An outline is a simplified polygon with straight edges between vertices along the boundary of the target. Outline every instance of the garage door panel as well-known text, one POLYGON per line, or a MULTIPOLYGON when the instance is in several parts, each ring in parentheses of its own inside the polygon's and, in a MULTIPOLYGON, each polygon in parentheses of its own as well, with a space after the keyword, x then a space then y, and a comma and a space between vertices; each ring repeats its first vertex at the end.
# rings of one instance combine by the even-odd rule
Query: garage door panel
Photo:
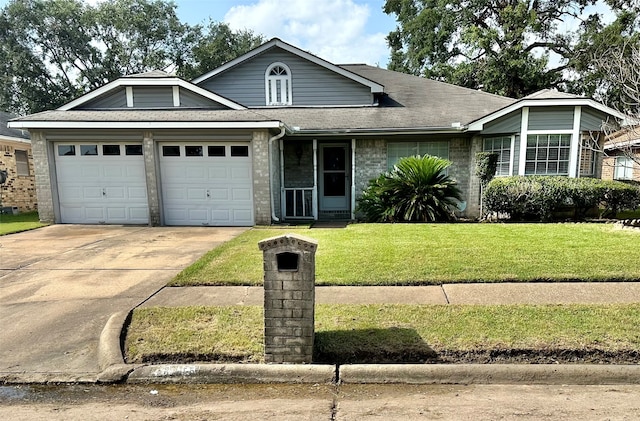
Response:
MULTIPOLYGON (((127 197, 131 199, 138 199, 146 201, 147 196, 146 187, 137 187, 133 186, 135 187, 127 187, 127 197)), ((146 205, 144 208, 146 209, 146 205)))
POLYGON ((102 195, 103 191, 102 188, 94 186, 86 186, 81 188, 81 195, 82 196, 77 199, 83 200, 81 199, 102 199, 103 193, 102 195))
POLYGON ((252 194, 250 189, 242 188, 232 188, 231 191, 233 200, 236 201, 247 201, 251 200, 251 194, 252 194))
MULTIPOLYGON (((85 156, 79 154, 80 144, 75 142, 76 155, 58 156, 60 148, 53 148, 56 152, 56 167, 58 187, 58 197, 61 221, 65 223, 97 223, 140 224, 148 222, 148 204, 143 155, 101 155, 104 150, 101 143, 95 143, 94 151, 98 151, 98 155, 85 156)), ((73 145, 73 142, 62 142, 57 145, 73 145)), ((125 152, 124 142, 119 149, 125 152)))
POLYGON ((167 225, 253 226, 253 191, 251 157, 232 157, 230 153, 231 144, 225 144, 221 142, 195 142, 184 146, 170 143, 160 145, 160 168, 163 197, 164 220, 167 225), (202 146, 203 156, 183 156, 187 146, 198 146, 202 146), (173 156, 165 156, 162 152, 165 147, 173 151, 173 156), (220 154, 223 148, 225 152, 225 156, 206 156, 210 153, 220 154), (182 156, 175 156, 179 147, 182 156))

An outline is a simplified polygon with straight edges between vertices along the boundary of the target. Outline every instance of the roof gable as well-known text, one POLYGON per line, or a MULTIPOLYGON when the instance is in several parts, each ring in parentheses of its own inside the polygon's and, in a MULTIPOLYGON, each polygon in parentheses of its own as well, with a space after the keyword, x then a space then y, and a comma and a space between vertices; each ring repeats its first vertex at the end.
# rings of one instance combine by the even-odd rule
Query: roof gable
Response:
POLYGON ((627 117, 616 110, 595 101, 589 98, 559 92, 546 89, 535 93, 521 99, 508 106, 498 110, 468 124, 468 131, 482 131, 486 124, 509 114, 515 111, 528 107, 542 107, 577 106, 588 107, 618 119, 623 120, 627 117))
POLYGON ((205 81, 223 73, 273 48, 277 47, 306 60, 333 72, 370 88, 370 93, 383 93, 384 87, 378 83, 351 72, 339 66, 333 64, 312 54, 308 53, 277 38, 274 38, 264 44, 245 54, 193 80, 192 83, 199 84, 205 81))
MULTIPOLYGON (((239 110, 246 109, 242 105, 214 93, 201 88, 196 85, 174 76, 158 71, 154 71, 120 78, 82 96, 58 108, 61 111, 65 111, 83 108, 101 98, 106 98, 118 94, 118 91, 124 91, 126 108, 134 108, 132 93, 130 94, 126 91, 135 87, 142 89, 162 88, 171 89, 176 88, 185 90, 190 94, 196 95, 227 109, 239 110)), ((176 100, 172 98, 170 106, 176 106, 176 100)))

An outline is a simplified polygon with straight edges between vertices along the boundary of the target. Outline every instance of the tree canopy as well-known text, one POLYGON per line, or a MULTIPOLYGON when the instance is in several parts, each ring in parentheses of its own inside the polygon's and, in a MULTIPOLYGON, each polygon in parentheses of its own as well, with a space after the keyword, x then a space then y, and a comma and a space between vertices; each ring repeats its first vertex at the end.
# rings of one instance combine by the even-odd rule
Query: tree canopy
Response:
POLYGON ((396 16, 398 27, 386 37, 391 50, 390 69, 440 80, 467 87, 516 98, 522 97, 544 88, 553 88, 614 102, 620 99, 615 87, 607 82, 607 76, 593 62, 594 53, 605 50, 613 45, 638 42, 640 26, 640 4, 635 0, 603 0, 615 16, 604 17, 589 7, 601 2, 597 0, 386 0, 384 12, 396 16))
POLYGON ((189 25, 181 22, 177 16, 175 3, 164 0, 107 0, 92 6, 80 0, 12 0, 0 12, 0 108, 17 114, 31 113, 56 107, 122 76, 157 69, 174 72, 179 76, 189 79, 214 68, 262 43, 264 38, 249 31, 234 32, 226 24, 211 21, 206 25, 189 25))

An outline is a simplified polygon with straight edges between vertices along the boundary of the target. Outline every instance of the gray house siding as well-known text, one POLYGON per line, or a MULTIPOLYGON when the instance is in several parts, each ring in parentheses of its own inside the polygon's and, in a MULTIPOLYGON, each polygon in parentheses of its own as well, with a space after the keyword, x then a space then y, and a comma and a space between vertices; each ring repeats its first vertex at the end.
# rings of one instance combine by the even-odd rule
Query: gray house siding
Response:
POLYGON ((515 137, 514 146, 512 157, 513 161, 513 171, 512 175, 517 175, 519 170, 520 148, 521 150, 520 143, 520 135, 516 135, 515 137))
POLYGON ((201 87, 216 93, 248 107, 259 107, 266 106, 265 85, 265 72, 268 67, 275 62, 281 62, 287 65, 291 71, 293 106, 302 106, 335 105, 372 105, 373 99, 370 88, 360 84, 295 55, 278 48, 274 48, 247 61, 228 71, 200 83, 201 87))
POLYGON ((528 130, 573 130, 574 107, 546 107, 542 108, 536 107, 531 107, 529 111, 528 130))
POLYGON ((111 109, 126 108, 127 105, 125 88, 121 88, 114 91, 99 97, 82 105, 77 109, 111 109))
POLYGON ((519 132, 521 129, 521 111, 520 110, 510 113, 491 122, 486 124, 484 129, 481 133, 482 135, 505 134, 511 134, 519 132))
POLYGON ((166 108, 173 107, 173 94, 172 87, 168 86, 158 87, 147 87, 137 86, 133 88, 133 102, 134 108, 166 108))
POLYGON ((181 88, 180 91, 180 107, 195 108, 205 108, 209 109, 222 110, 229 108, 202 96, 181 88))
POLYGON ((608 118, 605 114, 595 110, 589 109, 582 107, 580 131, 601 131, 602 129, 603 123, 607 122, 608 118))

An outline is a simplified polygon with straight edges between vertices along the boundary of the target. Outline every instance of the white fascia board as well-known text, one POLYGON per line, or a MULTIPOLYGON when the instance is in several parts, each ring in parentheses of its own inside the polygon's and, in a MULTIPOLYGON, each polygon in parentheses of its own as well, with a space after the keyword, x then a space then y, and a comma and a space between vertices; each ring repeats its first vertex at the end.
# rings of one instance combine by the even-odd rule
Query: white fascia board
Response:
MULTIPOLYGON (((31 143, 30 139, 21 138, 8 136, 0 135, 0 142, 13 142, 18 143, 31 144, 31 143)), ((8 127, 11 127, 11 123, 10 121, 8 127)))
POLYGON ((275 46, 283 49, 291 53, 341 75, 371 88, 371 93, 380 93, 384 92, 384 86, 342 68, 316 56, 291 45, 276 38, 255 49, 191 81, 191 83, 197 84, 229 69, 275 46))
POLYGON ((240 122, 226 121, 222 122, 200 121, 130 121, 124 122, 102 121, 16 121, 10 123, 10 127, 24 129, 204 129, 261 129, 280 128, 282 123, 278 121, 260 121, 254 122, 248 121, 240 122))
POLYGON ((241 110, 246 108, 232 101, 179 78, 171 77, 165 78, 121 78, 109 83, 70 102, 58 108, 57 110, 64 111, 70 110, 78 106, 88 102, 110 91, 123 86, 127 87, 132 86, 178 86, 188 90, 235 110, 241 110))
POLYGON ((616 110, 606 106, 588 98, 578 98, 574 99, 557 99, 535 100, 521 100, 502 109, 488 115, 468 125, 467 131, 479 131, 483 130, 485 124, 508 114, 522 108, 527 107, 533 108, 537 107, 568 106, 583 106, 590 107, 620 119, 626 118, 626 116, 616 110))

